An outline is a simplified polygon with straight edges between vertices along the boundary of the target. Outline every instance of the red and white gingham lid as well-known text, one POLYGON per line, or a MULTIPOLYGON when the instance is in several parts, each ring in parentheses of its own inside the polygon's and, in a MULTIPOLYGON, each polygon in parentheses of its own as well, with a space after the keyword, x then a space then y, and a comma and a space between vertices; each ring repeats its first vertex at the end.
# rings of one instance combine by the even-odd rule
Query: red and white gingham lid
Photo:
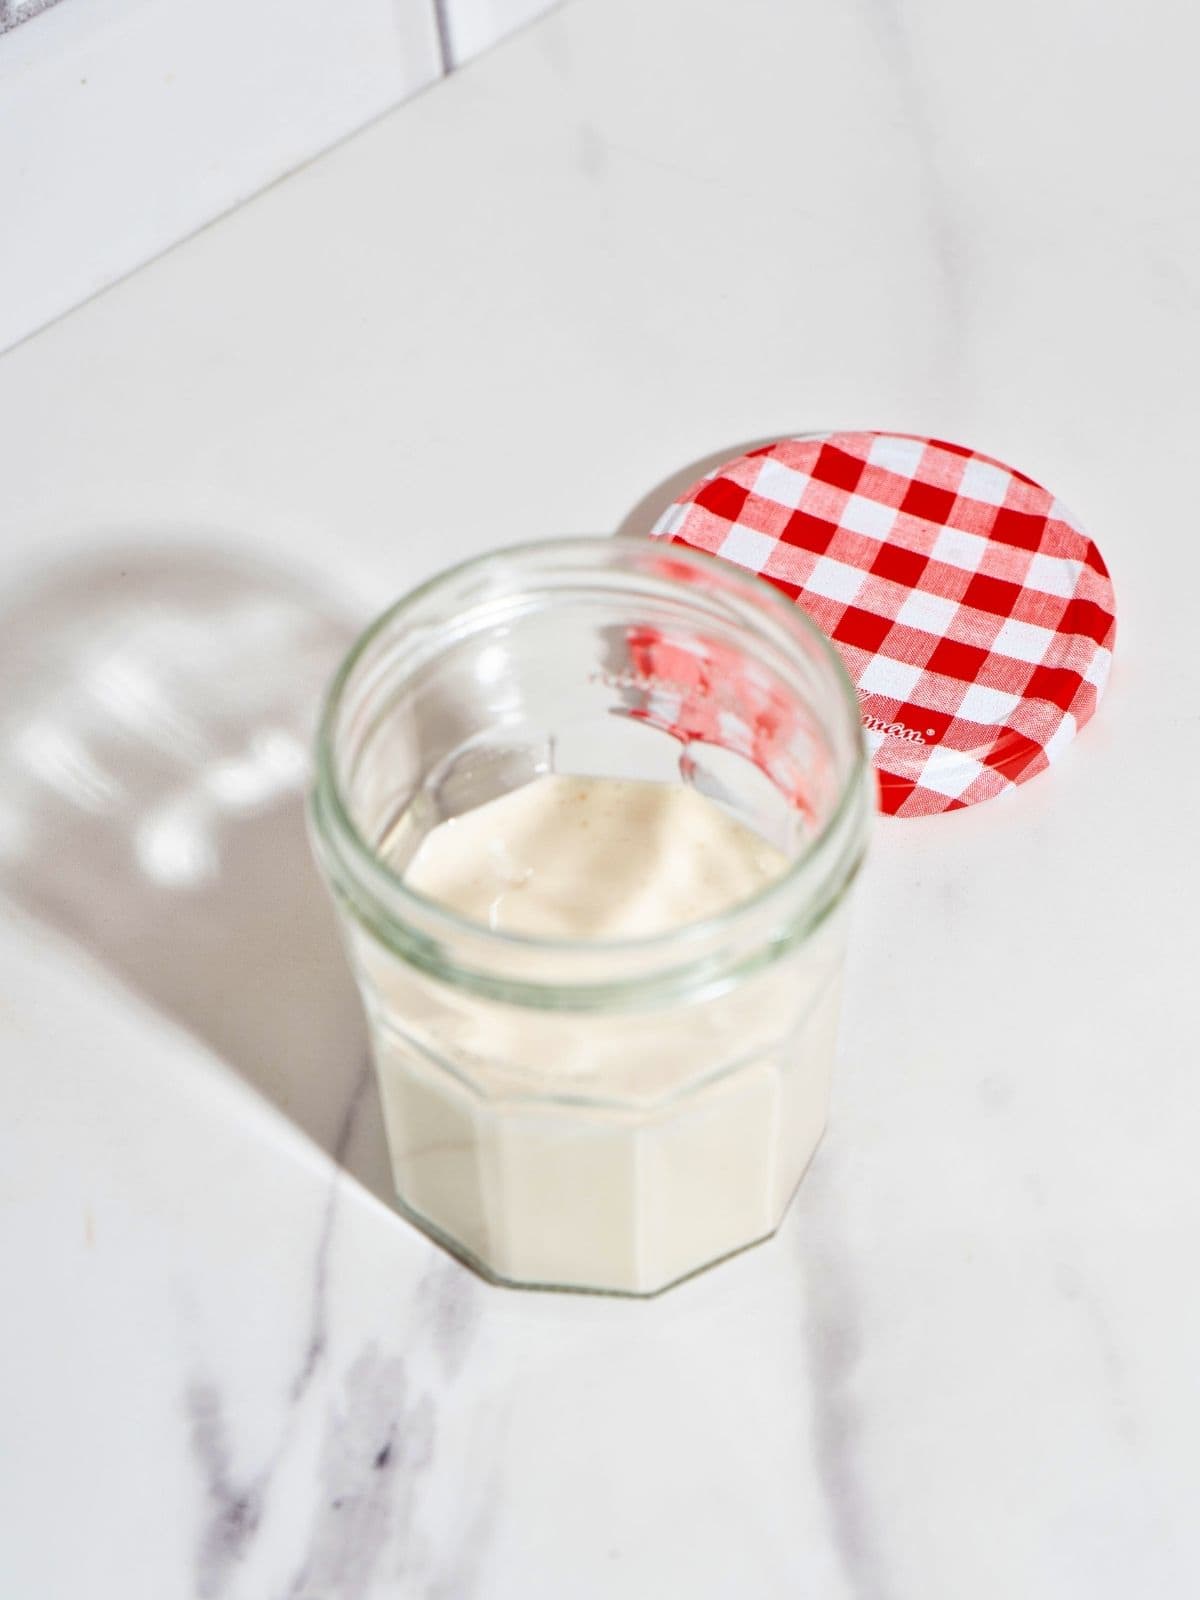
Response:
POLYGON ((719 555, 761 575, 801 605, 836 643, 860 696, 864 728, 879 779, 882 811, 912 817, 957 809, 1000 794, 1049 766, 1093 713, 1107 678, 1116 629, 1112 583, 1096 546, 1060 502, 1028 477, 984 455, 942 441, 879 432, 851 432, 783 440, 730 461, 695 484, 659 519, 651 534, 719 555))

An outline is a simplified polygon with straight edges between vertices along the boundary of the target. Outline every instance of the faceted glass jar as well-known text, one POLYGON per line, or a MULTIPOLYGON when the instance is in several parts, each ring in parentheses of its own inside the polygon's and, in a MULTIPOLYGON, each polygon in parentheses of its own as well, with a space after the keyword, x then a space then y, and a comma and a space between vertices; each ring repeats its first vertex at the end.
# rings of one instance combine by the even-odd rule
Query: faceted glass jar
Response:
POLYGON ((711 557, 642 539, 564 540, 498 552, 440 576, 389 610, 359 641, 333 682, 322 722, 312 814, 318 852, 334 894, 367 1010, 399 1204, 414 1221, 489 1277, 513 1284, 650 1294, 775 1231, 826 1124, 844 946, 846 896, 862 858, 871 804, 856 695, 832 646, 804 614, 765 583, 711 557), (783 852, 789 864, 776 883, 717 917, 648 938, 588 943, 493 932, 406 887, 403 870, 432 827, 549 772, 690 784, 783 852))

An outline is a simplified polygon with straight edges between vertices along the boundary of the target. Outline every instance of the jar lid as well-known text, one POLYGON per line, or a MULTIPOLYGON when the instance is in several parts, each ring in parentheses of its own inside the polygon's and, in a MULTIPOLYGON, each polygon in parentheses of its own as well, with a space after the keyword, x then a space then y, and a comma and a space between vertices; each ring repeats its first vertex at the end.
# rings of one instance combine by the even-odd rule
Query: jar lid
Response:
POLYGON ((761 575, 804 608, 835 642, 859 694, 863 726, 879 780, 880 808, 886 815, 919 816, 957 809, 997 796, 1050 765, 1094 712, 1108 675, 1116 627, 1112 583, 1096 545, 1059 501, 1027 476, 987 456, 943 441, 883 432, 849 432, 780 440, 728 462, 693 485, 660 517, 651 534, 719 555, 761 575))

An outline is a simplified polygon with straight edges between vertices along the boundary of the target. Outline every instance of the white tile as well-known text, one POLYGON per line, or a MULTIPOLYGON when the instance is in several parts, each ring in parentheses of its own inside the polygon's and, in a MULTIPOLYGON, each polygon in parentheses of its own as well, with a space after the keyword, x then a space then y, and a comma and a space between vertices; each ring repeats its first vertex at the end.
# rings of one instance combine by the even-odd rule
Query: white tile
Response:
POLYGON ((486 50, 517 29, 526 25, 554 7, 559 0, 442 0, 447 32, 451 66, 459 66, 486 50))
POLYGON ((993 651, 1012 658, 1032 663, 1039 663, 1043 661, 1056 636, 1052 630, 1026 623, 1010 618, 1003 624, 992 645, 993 651))
POLYGON ((841 525, 852 531, 877 540, 884 540, 894 525, 897 515, 896 509, 859 495, 850 495, 839 517, 841 525))
POLYGON ((732 526, 719 548, 720 555, 751 571, 761 572, 777 544, 776 540, 755 530, 739 525, 732 526))
POLYGON ((913 590, 898 610, 896 621, 900 623, 939 636, 944 636, 950 622, 959 608, 957 601, 919 590, 913 590))
POLYGON ((0 295, 0 349, 7 347, 133 270, 435 80, 442 70, 432 0, 363 0, 332 15, 325 0, 293 0, 284 10, 272 0, 154 0, 110 0, 105 6, 67 0, 5 36, 0 53, 0 215, 3 234, 3 291, 0 295))
POLYGON ((852 601, 862 589, 866 576, 861 570, 828 557, 822 557, 817 562, 811 574, 805 581, 805 588, 822 596, 846 602, 852 601))

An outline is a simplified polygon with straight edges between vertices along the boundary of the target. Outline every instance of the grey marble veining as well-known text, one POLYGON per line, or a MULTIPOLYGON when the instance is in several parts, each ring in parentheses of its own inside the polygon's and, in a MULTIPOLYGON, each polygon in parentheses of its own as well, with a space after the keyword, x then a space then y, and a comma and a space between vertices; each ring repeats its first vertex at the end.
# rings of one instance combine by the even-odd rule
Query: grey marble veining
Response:
POLYGON ((811 1209, 807 1226, 799 1238, 807 1317, 801 1334, 812 1402, 811 1443, 834 1544, 840 1557, 848 1593, 856 1600, 892 1600, 895 1591, 889 1580, 885 1553, 881 1547, 868 1465, 864 1458, 863 1424, 857 1383, 864 1342, 870 1336, 856 1287, 854 1257, 840 1222, 836 1155, 827 1152, 807 1177, 811 1209))
POLYGON ((58 0, 0 0, 0 35, 31 19, 58 2, 58 0))
MULTIPOLYGON (((932 267, 928 283, 938 307, 932 349, 939 386, 947 402, 963 401, 970 372, 969 318, 971 299, 967 254, 963 237, 965 219, 946 172, 944 141, 939 129, 935 84, 921 60, 907 0, 864 0, 861 11, 865 33, 883 60, 885 81, 881 91, 894 101, 897 132, 911 147, 914 163, 913 188, 932 267)), ((886 271, 886 253, 881 263, 886 271)))

